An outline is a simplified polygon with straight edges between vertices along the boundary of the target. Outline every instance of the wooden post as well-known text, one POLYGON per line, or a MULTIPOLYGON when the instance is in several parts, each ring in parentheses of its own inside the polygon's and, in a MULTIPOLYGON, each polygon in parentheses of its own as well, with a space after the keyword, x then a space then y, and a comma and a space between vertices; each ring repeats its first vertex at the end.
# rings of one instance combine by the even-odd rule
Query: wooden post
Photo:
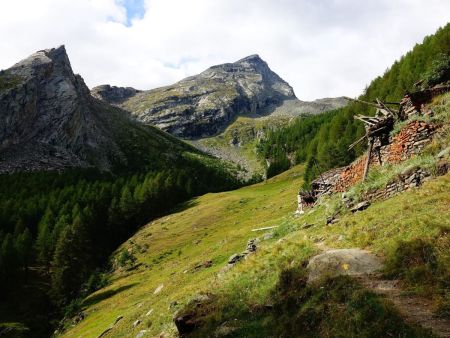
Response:
POLYGON ((367 158, 365 165, 363 177, 363 183, 366 179, 368 174, 370 162, 373 145, 374 141, 373 142, 373 137, 370 137, 369 140, 369 147, 368 151, 367 158))

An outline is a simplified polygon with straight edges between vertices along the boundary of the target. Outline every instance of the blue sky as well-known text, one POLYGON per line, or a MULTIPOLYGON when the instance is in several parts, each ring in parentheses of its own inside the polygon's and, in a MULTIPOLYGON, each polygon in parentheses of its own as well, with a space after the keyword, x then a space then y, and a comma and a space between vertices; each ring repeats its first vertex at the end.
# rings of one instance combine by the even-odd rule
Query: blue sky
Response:
POLYGON ((141 0, 6 0, 0 3, 0 69, 7 68, 36 51, 65 44, 74 72, 81 74, 89 87, 104 84, 149 89, 170 84, 200 72, 213 65, 235 61, 252 54, 259 54, 273 70, 291 85, 299 99, 309 100, 325 97, 358 96, 370 81, 385 71, 393 62, 442 26, 450 22, 450 0, 141 0))
POLYGON ((126 14, 127 18, 126 23, 127 26, 130 26, 133 19, 140 19, 144 16, 145 12, 144 0, 118 0, 118 4, 124 6, 126 10, 126 14))

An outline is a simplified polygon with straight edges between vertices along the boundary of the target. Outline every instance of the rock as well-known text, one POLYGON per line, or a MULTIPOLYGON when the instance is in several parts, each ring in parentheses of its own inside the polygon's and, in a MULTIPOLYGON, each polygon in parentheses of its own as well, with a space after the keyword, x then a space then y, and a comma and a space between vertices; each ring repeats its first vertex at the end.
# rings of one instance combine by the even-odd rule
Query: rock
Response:
POLYGON ((234 264, 241 260, 243 257, 243 255, 241 254, 234 254, 231 256, 230 257, 228 261, 228 264, 234 264))
POLYGON ((250 239, 247 244, 247 248, 246 250, 250 253, 255 252, 257 249, 257 244, 259 243, 259 239, 257 238, 255 239, 250 239))
POLYGON ((111 104, 118 104, 135 95, 140 92, 140 91, 130 87, 119 87, 107 85, 101 85, 91 89, 91 95, 96 98, 100 99, 107 102, 111 104))
MULTIPOLYGON (((110 171, 119 166, 130 166, 129 159, 149 151, 146 145, 151 138, 160 143, 161 136, 131 120, 128 113, 93 97, 81 76, 74 74, 64 46, 38 51, 0 74, 0 148, 1 155, 0 166, 0 174, 19 171, 37 171, 50 170, 59 171, 69 168, 84 168, 95 167, 103 171, 110 171), (128 147, 132 144, 138 144, 138 147, 128 147)), ((164 139, 169 142, 169 138, 164 139)))
POLYGON ((364 201, 355 205, 354 207, 350 209, 352 213, 354 213, 358 211, 361 211, 366 209, 370 206, 370 202, 366 201, 364 201))
POLYGON ((149 331, 147 330, 142 330, 134 337, 137 338, 141 338, 145 336, 145 334, 149 331))
POLYGON ((326 225, 334 224, 338 222, 338 219, 333 216, 330 216, 326 218, 326 225))
POLYGON ((205 294, 199 294, 195 296, 194 295, 193 301, 197 303, 202 303, 210 300, 211 299, 209 295, 205 294))
POLYGON ((133 328, 137 327, 141 322, 141 320, 137 319, 137 320, 133 322, 133 325, 132 323, 133 328))
POLYGON ((304 223, 301 227, 301 229, 307 229, 315 225, 311 223, 304 223))
POLYGON ((119 321, 123 319, 123 316, 121 315, 119 315, 115 320, 113 324, 114 327, 119 321))
POLYGON ((195 318, 193 314, 183 314, 185 315, 177 316, 174 320, 174 322, 180 335, 181 336, 187 334, 191 332, 195 329, 196 325, 196 323, 195 318))
MULTIPOLYGON (((271 70, 267 64, 257 55, 251 55, 238 61, 214 66, 197 75, 186 78, 172 85, 147 91, 137 93, 124 100, 120 106, 128 111, 138 120, 145 123, 154 125, 178 137, 190 139, 212 136, 223 130, 241 114, 250 114, 266 115, 270 113, 278 115, 284 115, 288 114, 297 116, 304 113, 318 113, 345 105, 346 103, 342 98, 317 100, 312 102, 304 102, 297 99, 291 86, 271 70)), ((240 140, 234 136, 230 144, 234 146, 239 146, 240 140)))
POLYGON ((368 251, 357 249, 337 249, 335 250, 330 250, 311 258, 307 266, 308 274, 308 283, 327 277, 334 277, 340 275, 351 275, 349 276, 375 273, 382 268, 382 264, 379 258, 368 251))
POLYGON ((273 238, 274 236, 274 234, 272 233, 267 233, 263 235, 263 239, 265 240, 269 240, 273 238))
POLYGON ((112 329, 112 327, 110 327, 106 329, 97 337, 99 338, 103 337, 109 333, 112 329))
POLYGON ((450 163, 445 160, 440 160, 437 165, 436 175, 439 176, 445 175, 450 169, 450 163))
POLYGON ((82 312, 80 312, 74 317, 73 322, 74 324, 78 324, 80 322, 85 319, 85 313, 81 311, 82 312))
POLYGON ((154 294, 157 294, 161 292, 164 286, 162 283, 161 285, 160 285, 155 289, 154 294))
POLYGON ((438 159, 439 158, 442 158, 449 157, 450 151, 450 147, 448 147, 444 149, 437 154, 438 159))

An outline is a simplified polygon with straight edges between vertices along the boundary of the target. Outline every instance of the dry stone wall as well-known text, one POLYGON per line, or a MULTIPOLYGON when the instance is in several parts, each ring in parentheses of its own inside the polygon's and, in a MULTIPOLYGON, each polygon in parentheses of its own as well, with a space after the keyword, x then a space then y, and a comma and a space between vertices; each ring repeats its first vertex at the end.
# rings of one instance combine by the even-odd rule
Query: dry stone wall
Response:
MULTIPOLYGON (((390 138, 389 142, 386 146, 375 145, 370 162, 371 167, 387 164, 394 164, 408 159, 422 151, 427 144, 431 142, 433 136, 438 126, 422 121, 411 121, 396 135, 390 138)), ((342 192, 347 190, 352 186, 361 181, 363 177, 365 163, 367 158, 367 153, 348 166, 343 169, 340 176, 332 190, 335 192, 342 192)))

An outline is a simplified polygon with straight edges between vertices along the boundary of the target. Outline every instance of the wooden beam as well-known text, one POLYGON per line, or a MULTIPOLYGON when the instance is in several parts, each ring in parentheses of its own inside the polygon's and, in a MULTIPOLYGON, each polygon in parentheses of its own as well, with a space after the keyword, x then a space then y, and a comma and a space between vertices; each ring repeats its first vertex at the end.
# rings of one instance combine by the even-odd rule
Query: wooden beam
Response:
POLYGON ((370 125, 374 125, 375 123, 368 121, 364 119, 364 116, 361 116, 355 115, 354 118, 359 120, 365 123, 370 125))
POLYGON ((344 96, 343 98, 349 101, 357 102, 360 103, 364 104, 377 108, 381 108, 381 106, 375 103, 363 101, 358 99, 354 99, 349 97, 344 96))
POLYGON ((382 107, 393 115, 396 116, 398 116, 399 112, 388 107, 381 101, 378 99, 377 98, 378 105, 379 103, 382 107))
POLYGON ((366 134, 359 139, 353 143, 349 146, 348 150, 350 150, 362 141, 367 137, 367 134, 366 134))
POLYGON ((365 164, 363 178, 363 183, 366 179, 368 174, 370 162, 372 150, 373 148, 373 138, 369 138, 369 146, 366 163, 365 164))

